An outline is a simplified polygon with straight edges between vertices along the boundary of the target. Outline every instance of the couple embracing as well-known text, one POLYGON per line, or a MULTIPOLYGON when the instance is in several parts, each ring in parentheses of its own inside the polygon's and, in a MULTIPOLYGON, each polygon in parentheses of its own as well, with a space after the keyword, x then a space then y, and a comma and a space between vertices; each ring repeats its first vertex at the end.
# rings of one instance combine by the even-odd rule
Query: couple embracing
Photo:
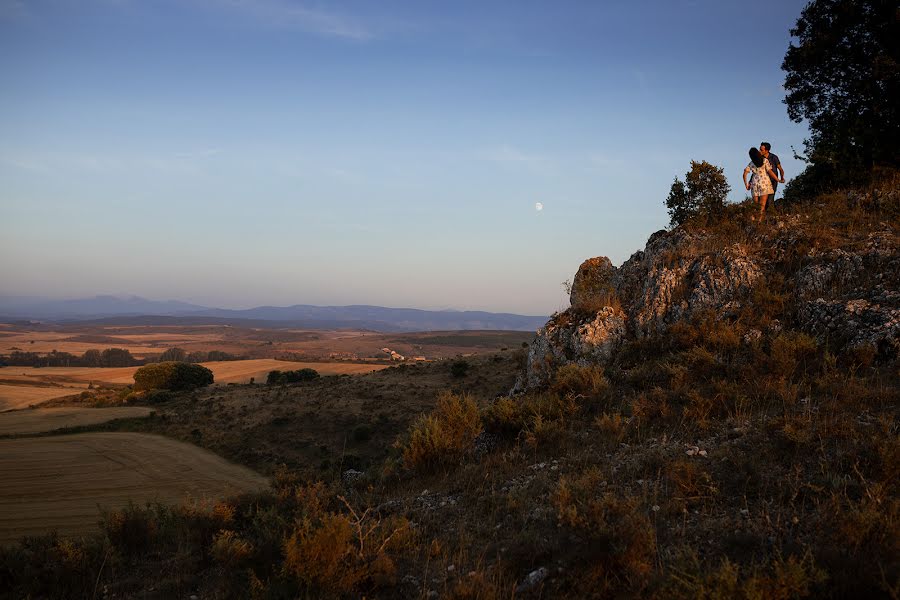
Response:
POLYGON ((779 182, 784 183, 784 171, 776 154, 770 153, 771 145, 767 142, 762 142, 758 149, 754 147, 749 150, 750 162, 743 172, 743 178, 746 189, 751 191, 754 202, 760 206, 760 221, 763 218, 769 198, 774 199, 775 191, 779 182), (748 184, 747 173, 753 173, 748 184), (776 170, 781 174, 776 174, 776 170))

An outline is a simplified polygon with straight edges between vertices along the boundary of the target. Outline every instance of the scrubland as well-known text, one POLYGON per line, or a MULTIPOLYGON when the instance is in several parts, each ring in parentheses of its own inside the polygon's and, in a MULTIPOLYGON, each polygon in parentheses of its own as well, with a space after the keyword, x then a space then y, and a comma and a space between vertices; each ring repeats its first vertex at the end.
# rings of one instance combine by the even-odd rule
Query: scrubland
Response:
POLYGON ((526 359, 522 348, 468 360, 471 368, 454 370, 450 361, 391 369, 356 377, 331 377, 289 386, 233 386, 157 397, 154 418, 118 421, 89 428, 159 433, 197 444, 272 477, 272 488, 208 505, 136 505, 106 513, 98 534, 77 539, 37 536, 0 551, 0 582, 13 596, 263 598, 373 597, 430 598, 590 597, 603 598, 896 598, 900 593, 900 501, 898 497, 900 368, 895 356, 864 347, 846 349, 798 331, 791 274, 810 251, 853 246, 898 216, 885 207, 848 204, 838 194, 754 224, 735 206, 721 223, 705 223, 711 250, 730 243, 764 244, 766 229, 788 222, 793 238, 774 274, 757 286, 736 317, 701 312, 649 337, 627 341, 607 365, 569 365, 558 370, 549 385, 511 398, 506 395, 526 359))

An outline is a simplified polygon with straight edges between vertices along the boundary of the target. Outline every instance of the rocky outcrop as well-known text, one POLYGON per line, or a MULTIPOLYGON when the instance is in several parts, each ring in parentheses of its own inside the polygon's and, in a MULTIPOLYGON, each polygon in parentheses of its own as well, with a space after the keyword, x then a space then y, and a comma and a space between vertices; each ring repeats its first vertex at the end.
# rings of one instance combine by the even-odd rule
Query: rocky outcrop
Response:
POLYGON ((893 233, 888 229, 870 233, 859 249, 851 251, 840 248, 821 253, 810 252, 809 261, 796 275, 796 289, 799 303, 798 319, 800 328, 813 335, 821 342, 840 347, 870 346, 881 356, 896 356, 900 347, 900 292, 896 283, 900 280, 900 261, 893 233))
POLYGON ((574 362, 581 365, 603 363, 610 359, 612 355, 626 335, 626 318, 622 312, 612 307, 605 307, 594 314, 588 314, 579 320, 575 311, 554 316, 538 333, 529 350, 525 372, 518 380, 513 390, 516 393, 545 384, 560 366, 574 362))
MULTIPOLYGON (((663 331, 674 323, 709 310, 720 319, 739 315, 767 274, 790 272, 786 289, 798 318, 794 326, 832 345, 873 345, 881 355, 896 356, 900 347, 900 258, 895 231, 889 225, 847 248, 833 248, 822 252, 812 249, 806 257, 796 255, 797 249, 809 244, 810 231, 804 231, 801 217, 791 216, 772 227, 730 237, 744 242, 726 242, 707 231, 678 229, 653 233, 643 250, 635 253, 617 269, 606 256, 584 260, 573 280, 570 296, 571 308, 554 315, 538 332, 529 350, 526 367, 512 391, 519 392, 548 384, 558 368, 566 364, 606 364, 626 339, 639 339, 663 331)), ((770 323, 766 328, 773 336, 777 333, 770 323)))
POLYGON ((588 308, 599 303, 609 302, 614 290, 612 279, 616 271, 610 260, 606 257, 598 257, 585 260, 579 268, 573 280, 570 293, 570 306, 578 308, 588 308))

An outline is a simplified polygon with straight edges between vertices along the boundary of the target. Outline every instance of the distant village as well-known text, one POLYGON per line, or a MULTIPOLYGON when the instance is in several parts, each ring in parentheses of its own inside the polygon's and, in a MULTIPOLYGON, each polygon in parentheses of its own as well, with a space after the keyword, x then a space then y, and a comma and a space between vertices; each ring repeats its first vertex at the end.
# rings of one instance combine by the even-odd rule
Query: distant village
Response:
MULTIPOLYGON (((400 362, 428 362, 427 358, 423 356, 417 356, 409 358, 389 348, 385 347, 380 349, 391 361, 400 362)), ((361 360, 361 358, 357 353, 347 352, 334 352, 329 354, 329 359, 336 360, 345 360, 354 361, 361 360)))

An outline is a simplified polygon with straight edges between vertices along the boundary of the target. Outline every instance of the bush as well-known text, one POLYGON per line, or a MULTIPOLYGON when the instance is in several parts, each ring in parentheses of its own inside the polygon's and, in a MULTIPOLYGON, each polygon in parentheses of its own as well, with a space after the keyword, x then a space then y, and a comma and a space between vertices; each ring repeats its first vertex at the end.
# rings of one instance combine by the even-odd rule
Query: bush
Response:
POLYGON ((309 381, 315 380, 320 377, 319 373, 315 370, 310 368, 304 368, 299 370, 289 371, 284 371, 274 370, 268 373, 266 384, 270 385, 279 385, 309 381))
POLYGON ((134 391, 161 389, 177 391, 194 389, 212 384, 214 380, 212 371, 200 365, 176 362, 166 362, 143 366, 134 373, 134 391))
POLYGON ((589 540, 586 552, 582 555, 581 578, 583 585, 593 593, 616 591, 618 596, 629 586, 640 587, 652 571, 656 552, 655 532, 638 498, 608 493, 597 493, 606 477, 599 469, 592 468, 576 477, 562 477, 553 497, 553 501, 560 525, 589 540))
POLYGON ((458 378, 462 378, 466 376, 470 367, 469 363, 463 360, 457 360, 451 364, 450 372, 453 377, 458 378))
POLYGON ((455 395, 451 393, 444 393, 438 398, 437 407, 430 415, 420 417, 411 428, 408 441, 405 445, 401 445, 404 465, 409 469, 445 464, 458 459, 472 448, 473 443, 481 428, 479 410, 474 401, 467 395, 455 395))
POLYGON ((599 366, 583 366, 571 363, 559 368, 551 385, 551 391, 564 395, 576 397, 598 398, 608 389, 608 383, 604 376, 603 368, 599 366))

